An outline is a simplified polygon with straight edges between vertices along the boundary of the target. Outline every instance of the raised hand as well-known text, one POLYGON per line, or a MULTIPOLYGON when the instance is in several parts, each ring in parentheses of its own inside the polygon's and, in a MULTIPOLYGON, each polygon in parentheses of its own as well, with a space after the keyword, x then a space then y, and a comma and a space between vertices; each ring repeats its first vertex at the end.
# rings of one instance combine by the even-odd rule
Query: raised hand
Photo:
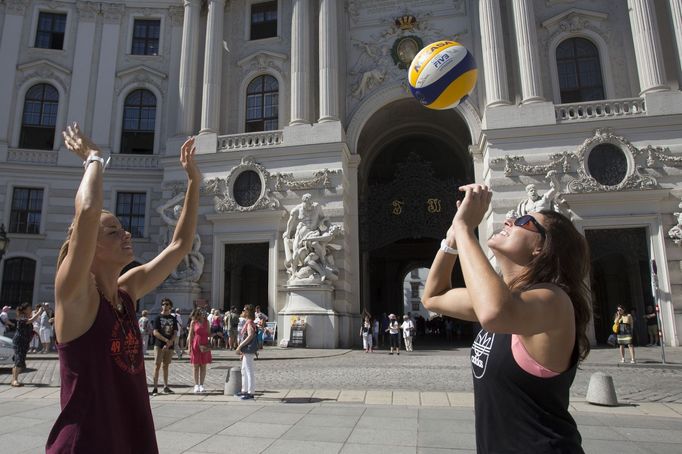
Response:
POLYGON ((196 150, 194 137, 189 137, 182 146, 181 149, 180 161, 182 166, 185 170, 190 180, 201 180, 201 173, 197 164, 196 165, 195 156, 196 150))
POLYGON ((77 122, 72 123, 74 124, 68 126, 62 133, 65 145, 68 149, 78 155, 81 159, 85 160, 92 155, 100 156, 101 152, 99 148, 92 140, 81 131, 77 122))
POLYGON ((457 202, 457 212, 453 220, 453 225, 462 225, 473 230, 480 224, 489 207, 492 196, 492 192, 487 185, 472 184, 459 187, 460 191, 465 193, 464 199, 457 202))

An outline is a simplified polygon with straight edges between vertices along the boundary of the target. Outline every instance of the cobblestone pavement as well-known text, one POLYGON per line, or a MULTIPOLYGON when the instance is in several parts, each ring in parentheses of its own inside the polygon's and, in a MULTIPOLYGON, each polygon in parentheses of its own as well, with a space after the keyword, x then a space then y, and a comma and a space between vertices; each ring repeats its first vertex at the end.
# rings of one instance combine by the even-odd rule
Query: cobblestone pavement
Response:
MULTIPOLYGON (((297 389, 378 390, 468 393, 473 391, 469 361, 469 349, 464 347, 442 350, 418 350, 408 353, 403 351, 401 355, 390 355, 384 349, 368 355, 360 350, 281 349, 276 347, 265 347, 256 363, 257 390, 297 389)), ((667 365, 661 363, 660 348, 637 348, 637 364, 620 364, 617 349, 594 349, 579 370, 571 391, 572 398, 585 397, 590 375, 599 371, 612 375, 619 400, 625 402, 647 402, 682 403, 682 348, 666 348, 667 365)), ((55 354, 40 355, 30 354, 27 363, 30 369, 20 377, 27 384, 55 387, 59 386, 58 362, 55 354)), ((206 383, 208 389, 218 391, 223 389, 225 378, 230 368, 240 366, 237 356, 227 351, 214 351, 215 361, 209 367, 206 383)), ((182 393, 192 386, 192 368, 187 359, 175 360, 170 367, 170 385, 182 393)), ((10 369, 0 367, 0 384, 8 384, 11 380, 10 369)), ((148 381, 152 382, 153 362, 149 356, 146 362, 148 381)))

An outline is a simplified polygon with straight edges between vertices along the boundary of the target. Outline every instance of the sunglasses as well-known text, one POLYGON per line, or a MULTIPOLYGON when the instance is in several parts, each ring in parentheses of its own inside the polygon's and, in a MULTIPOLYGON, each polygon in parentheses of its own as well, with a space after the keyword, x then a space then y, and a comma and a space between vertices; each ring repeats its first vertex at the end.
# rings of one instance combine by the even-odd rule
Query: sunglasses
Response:
POLYGON ((161 303, 162 306, 171 306, 171 303, 165 302, 161 303))
POLYGON ((535 233, 539 233, 543 239, 546 238, 546 230, 533 216, 529 215, 524 215, 514 220, 514 225, 535 233))

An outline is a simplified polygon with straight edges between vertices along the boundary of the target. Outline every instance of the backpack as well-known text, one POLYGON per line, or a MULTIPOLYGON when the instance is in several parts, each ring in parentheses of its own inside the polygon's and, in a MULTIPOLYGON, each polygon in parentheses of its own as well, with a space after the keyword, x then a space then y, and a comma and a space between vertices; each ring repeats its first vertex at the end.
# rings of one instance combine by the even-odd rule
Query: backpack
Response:
POLYGON ((237 314, 230 312, 229 321, 229 325, 230 329, 238 329, 239 318, 237 314))

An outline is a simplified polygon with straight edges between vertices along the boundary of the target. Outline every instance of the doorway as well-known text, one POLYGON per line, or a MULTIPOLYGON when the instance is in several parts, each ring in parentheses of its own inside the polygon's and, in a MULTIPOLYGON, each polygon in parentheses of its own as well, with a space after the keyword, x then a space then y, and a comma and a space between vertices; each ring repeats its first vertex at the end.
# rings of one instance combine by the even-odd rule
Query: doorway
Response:
POLYGON ((224 297, 221 310, 225 311, 234 306, 240 310, 246 304, 252 304, 256 306, 260 306, 262 311, 270 316, 268 304, 268 265, 269 243, 238 243, 238 244, 225 244, 224 279, 224 297))
POLYGON ((593 315, 596 340, 598 344, 605 344, 611 330, 617 306, 621 305, 633 315, 634 325, 633 341, 635 345, 647 343, 646 326, 643 317, 646 307, 654 304, 651 282, 651 276, 648 234, 646 228, 603 229, 586 230, 585 234, 590 247, 592 273, 591 280, 593 315))

